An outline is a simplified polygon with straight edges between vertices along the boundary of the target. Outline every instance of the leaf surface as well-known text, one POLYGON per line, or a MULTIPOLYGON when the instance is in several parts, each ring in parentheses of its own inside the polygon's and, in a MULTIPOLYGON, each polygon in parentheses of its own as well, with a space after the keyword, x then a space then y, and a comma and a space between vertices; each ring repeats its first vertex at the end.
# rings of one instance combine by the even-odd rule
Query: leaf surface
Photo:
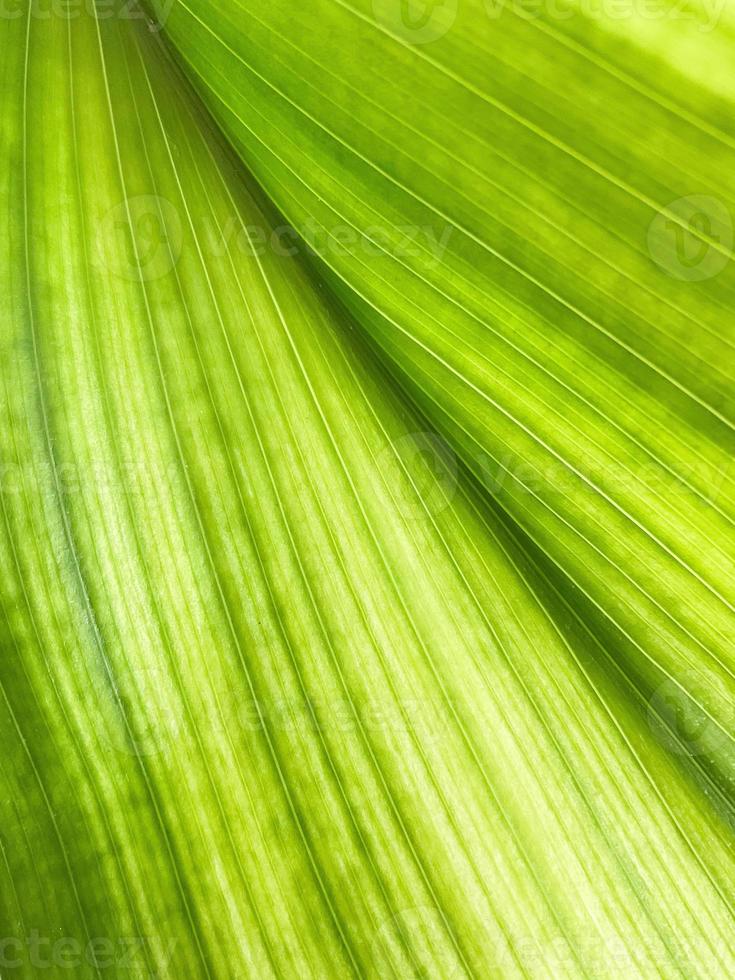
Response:
MULTIPOLYGON (((660 624, 701 600, 696 636, 708 642, 730 622, 702 583, 697 594, 673 592, 684 572, 649 541, 655 508, 639 530, 599 537, 605 559, 626 547, 631 585, 601 602, 612 573, 591 555, 592 515, 609 518, 614 504, 580 479, 562 496, 586 543, 538 539, 542 497, 498 489, 496 507, 425 418, 427 414, 465 451, 473 431, 488 440, 491 387, 533 369, 482 321, 484 348, 475 389, 436 358, 444 343, 469 345, 486 311, 511 289, 459 225, 466 169, 456 170, 448 252, 430 271, 424 251, 409 260, 381 253, 332 263, 328 289, 280 217, 222 142, 202 105, 141 19, 36 17, 30 7, 24 17, 2 19, 3 228, 0 550, 3 657, 0 663, 3 953, 22 975, 137 976, 460 976, 726 975, 732 972, 733 856, 720 779, 731 749, 717 729, 671 730, 686 657, 703 688, 697 699, 721 723, 729 696, 724 656, 720 675, 680 629, 663 668, 675 678, 646 704, 655 669, 637 651, 661 657, 660 624), (664 603, 644 629, 635 585, 656 557, 658 581, 644 601, 664 603), (362 333, 366 327, 416 385, 410 402, 362 333), (599 623, 631 625, 631 649, 599 623), (407 342, 419 322, 437 348, 407 342), (599 622, 569 580, 601 604, 599 622)), ((300 115, 290 151, 305 183, 288 180, 280 138, 249 163, 289 218, 324 216, 330 199, 367 221, 364 193, 390 213, 385 235, 435 214, 377 172, 300 115), (316 195, 321 163, 334 175, 316 195)), ((606 362, 573 317, 552 322, 548 294, 537 308, 519 285, 515 310, 491 321, 527 351, 545 336, 545 365, 560 372, 566 350, 582 359, 568 391, 552 371, 533 398, 564 390, 553 444, 568 449, 572 422, 597 419, 579 392, 615 391, 615 411, 629 410, 642 445, 667 401, 636 382, 625 363, 606 362)), ((415 98, 399 94, 407 76, 458 121, 474 102, 435 68, 418 75, 407 50, 341 7, 316 5, 322 32, 349 66, 344 24, 377 43, 407 113, 415 98)), ((710 412, 683 394, 671 438, 717 464, 724 452, 710 412)), ((709 354, 670 369, 726 412, 725 362, 709 354)), ((536 465, 545 416, 524 386, 513 395, 535 438, 514 418, 503 431, 518 463, 523 438, 536 465)), ((213 86, 243 70, 200 36, 177 6, 168 22, 207 62, 213 86)), ((254 86, 236 89, 252 114, 302 111, 254 86)), ((725 515, 681 495, 701 534, 718 532, 725 515)), ((410 164, 432 201, 449 192, 448 173, 410 164)), ((367 127, 362 95, 346 86, 341 113, 367 127)), ((630 446, 630 436, 604 423, 607 450, 630 446)), ((725 574, 714 556, 704 576, 725 574)))

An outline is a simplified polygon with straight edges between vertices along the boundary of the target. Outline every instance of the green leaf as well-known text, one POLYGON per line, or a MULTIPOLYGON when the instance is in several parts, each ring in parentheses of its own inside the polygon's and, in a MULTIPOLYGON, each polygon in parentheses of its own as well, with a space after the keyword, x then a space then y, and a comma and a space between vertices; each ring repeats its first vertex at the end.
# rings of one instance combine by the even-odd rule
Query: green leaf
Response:
MULTIPOLYGON (((541 510, 548 486, 524 497, 516 487, 519 463, 541 466, 542 398, 558 388, 560 420, 549 438, 583 470, 593 457, 569 436, 575 421, 595 424, 611 455, 633 444, 622 419, 678 466, 696 451, 710 466, 724 458, 716 420, 687 396, 645 389, 626 358, 608 361, 569 311, 550 322, 552 299, 503 276, 459 222, 488 220, 480 170, 474 214, 462 209, 464 164, 448 188, 446 139, 408 168, 433 202, 451 193, 452 235, 431 209, 356 157, 264 82, 242 84, 242 64, 178 6, 165 25, 221 90, 233 83, 241 116, 299 125, 282 138, 264 128, 249 163, 291 220, 321 223, 336 203, 364 224, 379 205, 385 237, 417 222, 424 234, 419 255, 362 254, 363 237, 329 266, 328 289, 295 237, 222 141, 203 106, 136 11, 2 18, 2 218, 0 492, 0 718, 1 970, 26 976, 369 977, 536 975, 727 976, 732 970, 733 835, 710 777, 726 774, 730 748, 719 726, 699 726, 682 686, 721 724, 730 689, 693 641, 710 639, 729 622, 702 584, 674 592, 693 536, 660 556, 646 532, 672 533, 705 506, 674 487, 668 531, 648 498, 630 492, 646 522, 600 533, 601 557, 589 558, 594 518, 609 518, 614 503, 578 479, 557 506, 588 543, 574 549, 541 510), (667 652, 671 678, 647 701, 661 647, 655 616, 643 625, 634 586, 656 557, 658 617, 701 615, 667 652), (471 463, 475 435, 489 454, 507 437, 513 473, 488 496, 432 425, 443 429, 471 463), (502 347, 499 330, 527 351, 542 340, 548 377, 502 347), (490 398, 503 389, 519 420, 491 428, 490 398), (625 594, 601 561, 631 550, 625 594), (581 396, 612 401, 604 427, 581 396), (386 363, 411 376, 413 404, 396 384, 386 363), (579 359, 568 390, 560 379, 570 351, 579 359), (447 250, 428 261, 429 228, 447 250), (391 355, 386 362, 363 337, 365 327, 391 355), (630 648, 602 623, 630 629, 630 648), (466 353, 482 328, 483 358, 466 353), (687 656, 696 675, 690 685, 678 668, 687 656), (509 288, 516 313, 497 314, 509 288), (425 347, 409 344, 408 333, 421 328, 425 347), (476 372, 476 388, 451 371, 476 372), (665 438, 660 415, 677 425, 665 438)), ((471 111, 476 97, 342 6, 316 4, 308 14, 327 65, 346 80, 329 125, 350 125, 374 156, 387 150, 398 106, 424 125, 471 111), (347 46, 357 37, 374 46, 381 135, 371 134, 347 46), (416 106, 434 100, 436 114, 416 119, 416 106)), ((668 369, 709 399, 727 368, 714 336, 698 370, 672 338, 683 323, 672 319, 668 369)), ((582 303, 584 288, 570 246, 549 268, 582 303)), ((310 99, 318 96, 275 47, 268 62, 310 99)), ((517 245, 535 262, 542 243, 516 213, 517 245)), ((250 14, 232 7, 238 42, 259 40, 250 14)), ((715 534, 729 511, 722 501, 692 532, 715 534)), ((459 23, 446 40, 478 58, 473 35, 459 23)), ((305 11, 290 9, 289 36, 304 43, 305 11)), ((498 119, 486 109, 471 121, 488 135, 498 119)), ((723 572, 718 552, 708 553, 706 582, 723 572)), ((393 177, 410 161, 394 148, 393 177)), ((701 307, 724 301, 709 285, 701 307)), ((286 17, 276 1, 263 16, 286 17)))
POLYGON ((412 4, 323 0, 310 4, 183 0, 170 11, 165 28, 203 94, 258 180, 315 250, 336 291, 386 355, 412 397, 551 565, 571 603, 604 637, 604 647, 649 699, 664 685, 705 733, 692 764, 729 814, 732 801, 735 607, 733 452, 734 290, 732 85, 708 69, 732 38, 732 7, 713 12, 698 4, 685 14, 667 3, 616 18, 573 4, 531 11, 516 3, 412 4))

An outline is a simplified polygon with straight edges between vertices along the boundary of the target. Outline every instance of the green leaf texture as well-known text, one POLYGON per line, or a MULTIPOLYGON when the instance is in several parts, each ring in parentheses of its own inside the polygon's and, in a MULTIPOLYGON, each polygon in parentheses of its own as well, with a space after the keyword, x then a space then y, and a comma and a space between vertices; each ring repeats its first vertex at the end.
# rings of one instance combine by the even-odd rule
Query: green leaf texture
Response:
MULTIPOLYGON (((480 31, 477 10, 424 49, 339 3, 240 5, 173 6, 164 23, 210 105, 263 187, 302 235, 298 239, 243 167, 161 42, 157 24, 137 16, 40 16, 36 6, 0 20, 2 182, 0 656, 0 970, 3 976, 238 977, 726 977, 735 972, 732 938, 735 873, 730 816, 732 762, 730 417, 731 265, 709 282, 666 280, 643 252, 652 203, 694 190, 726 197, 728 104, 698 78, 677 106, 651 94, 673 68, 644 61, 636 88, 625 72, 641 50, 575 15, 565 34, 512 12, 480 31), (309 221, 333 236, 305 257, 309 221)), ((723 228, 696 230, 711 262, 728 249, 723 228)))
POLYGON ((735 291, 732 179, 735 156, 732 80, 716 68, 733 36, 733 10, 727 3, 708 19, 705 7, 660 4, 650 16, 604 16, 594 5, 526 6, 519 3, 401 4, 383 0, 321 0, 308 4, 181 0, 172 7, 164 26, 208 102, 258 180, 309 242, 336 290, 383 352, 409 392, 515 523, 530 536, 567 594, 647 698, 666 684, 702 733, 693 766, 729 811, 735 767, 733 737, 735 601, 733 506, 735 291))

